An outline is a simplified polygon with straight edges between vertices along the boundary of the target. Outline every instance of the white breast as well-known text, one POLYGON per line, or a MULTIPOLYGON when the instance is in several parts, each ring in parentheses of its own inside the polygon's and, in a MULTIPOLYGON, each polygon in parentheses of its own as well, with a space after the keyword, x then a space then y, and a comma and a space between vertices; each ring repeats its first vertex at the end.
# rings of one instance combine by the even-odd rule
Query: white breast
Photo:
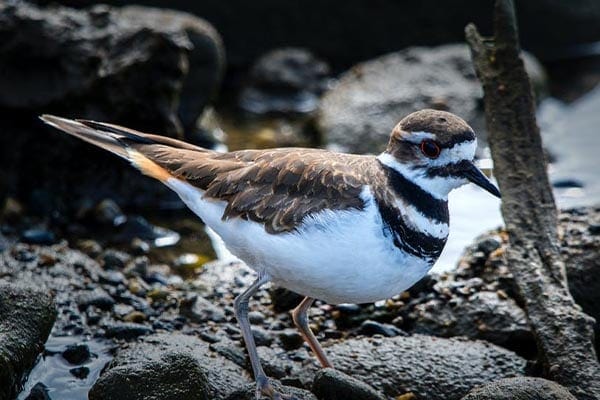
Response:
POLYGON ((333 304, 371 302, 391 297, 410 287, 427 273, 432 265, 416 257, 404 253, 394 246, 391 238, 384 236, 381 218, 369 188, 365 187, 361 195, 367 206, 362 210, 323 211, 306 218, 302 225, 294 232, 275 234, 268 234, 261 224, 236 218, 223 221, 222 217, 226 202, 201 198, 204 192, 178 179, 170 179, 165 183, 180 196, 187 206, 221 237, 229 250, 255 270, 266 272, 275 283, 303 295, 321 299, 333 304))

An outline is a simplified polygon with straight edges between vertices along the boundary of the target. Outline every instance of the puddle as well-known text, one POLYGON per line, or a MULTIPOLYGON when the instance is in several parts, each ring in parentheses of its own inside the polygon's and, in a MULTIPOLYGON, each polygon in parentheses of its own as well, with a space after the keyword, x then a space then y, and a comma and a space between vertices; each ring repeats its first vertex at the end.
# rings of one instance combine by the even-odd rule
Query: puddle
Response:
POLYGON ((67 399, 72 400, 87 400, 89 391, 97 379, 104 366, 113 358, 112 351, 115 346, 113 341, 88 338, 83 336, 51 336, 45 344, 45 350, 30 374, 16 400, 23 400, 35 398, 67 399), (68 362, 61 354, 68 345, 84 344, 88 346, 91 356, 89 360, 80 365, 75 365, 68 362), (46 391, 47 397, 39 397, 34 394, 29 397, 31 391, 46 391), (74 368, 84 372, 77 372, 74 368), (76 377, 74 373, 82 377, 76 377))

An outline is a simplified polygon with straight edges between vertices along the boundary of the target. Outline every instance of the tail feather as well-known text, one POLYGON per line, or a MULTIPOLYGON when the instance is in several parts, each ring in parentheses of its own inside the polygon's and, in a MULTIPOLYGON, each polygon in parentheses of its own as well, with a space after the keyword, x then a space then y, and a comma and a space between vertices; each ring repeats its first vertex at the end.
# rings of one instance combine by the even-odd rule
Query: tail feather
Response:
POLYGON ((50 115, 43 115, 39 118, 46 123, 60 130, 113 153, 125 159, 130 160, 129 153, 127 149, 127 144, 122 141, 122 136, 116 132, 91 126, 84 121, 72 120, 50 115))

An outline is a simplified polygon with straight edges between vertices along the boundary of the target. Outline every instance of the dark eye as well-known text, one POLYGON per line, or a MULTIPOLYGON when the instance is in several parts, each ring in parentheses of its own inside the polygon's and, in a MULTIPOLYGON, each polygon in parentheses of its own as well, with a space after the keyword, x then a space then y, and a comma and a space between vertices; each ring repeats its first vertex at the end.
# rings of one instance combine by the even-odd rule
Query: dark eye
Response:
POLYGON ((422 152, 426 157, 434 159, 438 157, 439 156, 441 151, 440 147, 435 141, 431 140, 423 140, 420 145, 420 148, 422 152))

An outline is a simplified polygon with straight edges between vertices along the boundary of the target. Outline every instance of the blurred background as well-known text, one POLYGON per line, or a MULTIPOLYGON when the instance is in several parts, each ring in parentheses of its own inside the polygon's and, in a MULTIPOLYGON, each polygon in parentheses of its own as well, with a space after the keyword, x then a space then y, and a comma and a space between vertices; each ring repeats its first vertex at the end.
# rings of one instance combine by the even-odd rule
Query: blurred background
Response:
MULTIPOLYGON (((13 374, 13 388, 4 383, 0 367, 0 400, 6 388, 19 399, 87 399, 89 390, 115 352, 115 340, 131 340, 155 332, 183 332, 211 343, 226 341, 220 346, 244 368, 244 357, 231 308, 231 298, 252 280, 252 274, 242 267, 224 262, 231 256, 174 194, 112 155, 43 125, 37 117, 45 113, 110 122, 220 150, 290 146, 313 146, 358 153, 380 153, 394 125, 408 113, 427 107, 451 111, 469 121, 479 136, 478 163, 492 174, 480 88, 464 40, 464 25, 474 21, 483 34, 491 34, 493 0, 317 0, 108 1, 102 4, 85 0, 39 1, 0 0, 0 284, 25 282, 53 290, 59 314, 54 324, 54 303, 48 302, 43 332, 21 347, 21 375, 38 360, 24 385, 19 374, 13 374)), ((534 87, 550 176, 559 208, 574 208, 560 218, 567 235, 563 245, 569 261, 571 291, 586 311, 600 319, 597 272, 600 223, 599 205, 600 93, 600 0, 516 0, 523 56, 534 87)), ((364 306, 319 304, 313 310, 313 322, 320 340, 373 334, 393 336, 406 332, 485 339, 534 360, 535 345, 524 314, 515 301, 510 275, 501 258, 506 237, 500 230, 474 240, 483 233, 502 225, 498 201, 472 184, 450 193, 451 234, 435 273, 393 300, 364 306)), ((297 295, 276 288, 259 296, 260 310, 263 331, 292 326, 287 311, 298 303, 297 295)), ((13 306, 16 328, 12 336, 27 337, 38 317, 13 306)), ((444 372, 436 381, 417 379, 414 385, 433 387, 455 375, 444 372)), ((95 387, 100 399, 106 390, 125 390, 106 379, 95 387)), ((296 332, 292 344, 282 339, 285 350, 301 348, 303 342, 296 332)), ((474 344, 466 342, 455 351, 468 354, 474 344)), ((33 303, 45 299, 40 294, 23 296, 33 303)), ((481 376, 466 369, 465 376, 481 376)), ((277 344, 275 354, 286 354, 277 344)))
MULTIPOLYGON (((491 168, 485 136, 482 96, 463 38, 465 24, 475 22, 483 33, 491 33, 492 0, 417 1, 367 0, 245 1, 110 1, 100 4, 90 1, 4 1, 0 3, 0 195, 3 217, 21 221, 10 229, 25 242, 52 242, 64 236, 76 240, 106 232, 102 239, 130 246, 134 238, 156 247, 177 244, 203 261, 215 256, 200 223, 195 221, 173 194, 112 156, 43 126, 36 117, 43 113, 113 122, 144 131, 164 134, 208 147, 230 149, 288 146, 320 146, 348 152, 376 153, 382 150, 392 126, 407 113, 426 107, 448 110, 468 120, 481 138, 478 153, 482 167, 491 168)), ((529 0, 516 2, 524 58, 536 90, 539 114, 559 205, 566 208, 597 203, 600 195, 596 156, 599 146, 600 90, 594 88, 600 79, 600 1, 529 0)), ((463 248, 478 234, 501 224, 497 202, 471 186, 452 194, 453 231, 448 248, 437 268, 451 269, 463 248)))

